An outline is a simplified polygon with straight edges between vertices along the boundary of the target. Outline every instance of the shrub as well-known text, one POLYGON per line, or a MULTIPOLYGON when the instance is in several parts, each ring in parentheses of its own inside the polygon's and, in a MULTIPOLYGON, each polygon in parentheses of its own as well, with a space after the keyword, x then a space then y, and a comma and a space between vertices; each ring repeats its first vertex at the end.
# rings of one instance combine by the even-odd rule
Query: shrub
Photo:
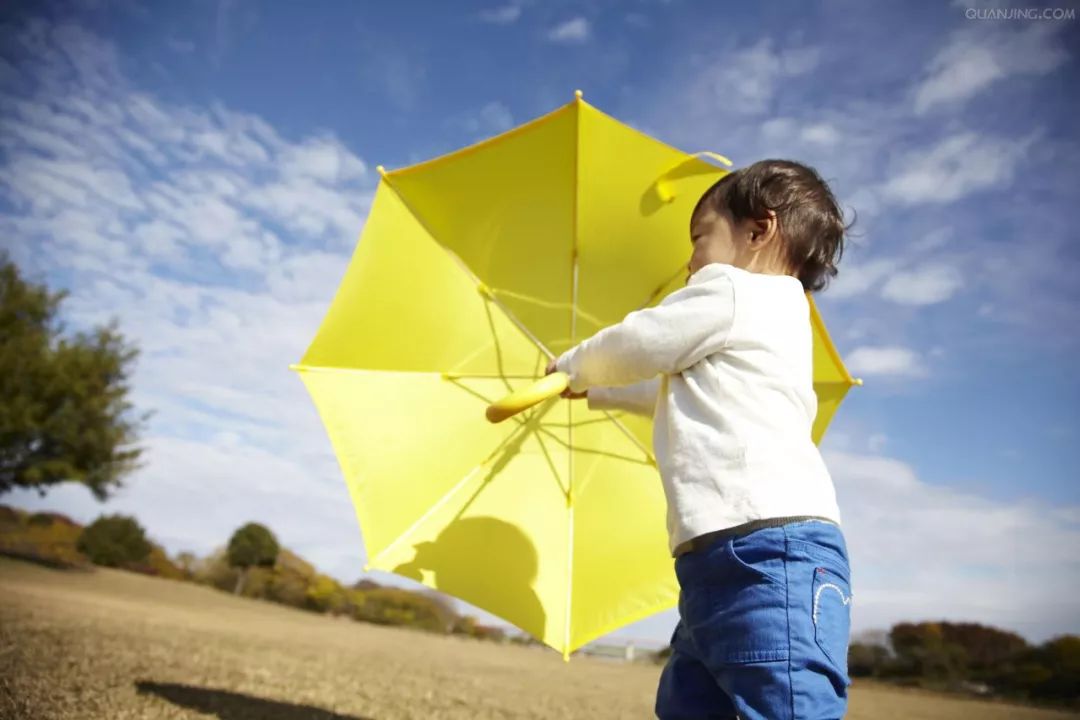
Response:
POLYGON ((365 591, 353 591, 353 617, 358 620, 387 625, 403 625, 440 633, 448 633, 453 626, 455 618, 447 616, 446 607, 429 597, 397 588, 384 587, 365 591))
POLYGON ((55 519, 61 518, 67 522, 30 523, 28 513, 6 506, 0 506, 0 553, 59 568, 83 567, 89 564, 85 556, 77 550, 76 545, 82 528, 63 516, 51 515, 55 519))
POLYGON ((151 545, 147 540, 143 529, 134 518, 121 515, 101 516, 82 531, 77 543, 77 549, 98 565, 122 568, 145 561, 151 552, 151 545))
POLYGON ((319 612, 329 612, 335 614, 345 611, 348 604, 348 597, 344 588, 335 580, 328 576, 320 574, 316 576, 306 589, 306 602, 310 608, 319 612))

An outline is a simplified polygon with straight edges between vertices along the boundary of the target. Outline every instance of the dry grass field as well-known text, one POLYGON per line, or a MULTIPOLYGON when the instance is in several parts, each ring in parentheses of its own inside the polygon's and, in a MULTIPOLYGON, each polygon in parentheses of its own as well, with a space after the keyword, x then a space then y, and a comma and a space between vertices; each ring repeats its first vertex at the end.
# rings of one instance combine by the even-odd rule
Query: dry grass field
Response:
MULTIPOLYGON (((65 572, 0 558, 0 718, 35 720, 82 718, 176 718, 218 718, 225 720, 367 720, 467 718, 649 718, 660 667, 621 664, 584 657, 565 664, 554 652, 361 624, 230 596, 205 587, 108 570, 65 572)), ((1077 717, 1064 713, 951 698, 860 683, 852 689, 851 720, 1032 720, 1077 717)))

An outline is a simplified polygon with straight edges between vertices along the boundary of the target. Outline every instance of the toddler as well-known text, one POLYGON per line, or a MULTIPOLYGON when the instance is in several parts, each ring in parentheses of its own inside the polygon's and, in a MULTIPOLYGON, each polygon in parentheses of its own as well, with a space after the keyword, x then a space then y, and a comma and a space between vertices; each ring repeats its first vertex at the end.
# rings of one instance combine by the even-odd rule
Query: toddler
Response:
POLYGON ((848 557, 832 480, 811 435, 818 404, 813 387, 812 336, 807 293, 821 291, 836 272, 846 228, 832 191, 813 169, 792 161, 765 160, 725 175, 702 196, 692 214, 687 284, 655 306, 634 312, 563 354, 546 369, 568 373, 571 382, 563 397, 585 397, 591 409, 619 409, 654 415, 654 451, 667 498, 667 525, 680 588, 679 619, 658 687, 655 710, 660 720, 717 718, 751 720, 820 720, 843 717, 847 703, 851 586, 848 557))

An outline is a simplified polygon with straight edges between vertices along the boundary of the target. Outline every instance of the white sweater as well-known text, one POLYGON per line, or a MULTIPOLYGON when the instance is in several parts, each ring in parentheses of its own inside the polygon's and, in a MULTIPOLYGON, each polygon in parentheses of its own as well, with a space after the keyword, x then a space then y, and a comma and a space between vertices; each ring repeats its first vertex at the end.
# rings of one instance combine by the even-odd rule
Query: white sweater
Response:
POLYGON ((557 358, 557 369, 569 374, 571 391, 587 391, 590 409, 620 409, 654 416, 653 445, 668 504, 667 522, 672 553, 678 545, 701 534, 759 520, 793 516, 817 516, 840 522, 833 482, 810 433, 818 406, 812 383, 812 336, 808 302, 801 284, 795 277, 752 273, 727 264, 713 263, 698 270, 683 288, 668 295, 659 305, 630 313, 622 322, 604 329, 557 358))

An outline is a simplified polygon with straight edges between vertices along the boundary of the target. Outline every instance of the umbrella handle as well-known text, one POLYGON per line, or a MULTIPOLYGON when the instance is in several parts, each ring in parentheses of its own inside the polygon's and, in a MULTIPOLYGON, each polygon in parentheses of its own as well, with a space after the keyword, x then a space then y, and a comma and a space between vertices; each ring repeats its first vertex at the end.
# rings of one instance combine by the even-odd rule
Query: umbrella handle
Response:
POLYGON ((569 386, 569 376, 562 372, 556 372, 548 375, 528 386, 516 391, 496 402, 489 405, 486 411, 486 416, 489 422, 498 423, 535 405, 549 398, 561 394, 569 386))

